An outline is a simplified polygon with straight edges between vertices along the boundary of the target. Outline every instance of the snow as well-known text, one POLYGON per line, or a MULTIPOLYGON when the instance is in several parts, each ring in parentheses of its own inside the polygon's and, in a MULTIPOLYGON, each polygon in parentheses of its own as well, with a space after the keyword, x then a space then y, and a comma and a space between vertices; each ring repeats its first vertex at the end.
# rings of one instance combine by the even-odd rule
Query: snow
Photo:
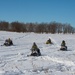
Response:
POLYGON ((13 40, 14 46, 0 46, 0 75, 75 75, 75 34, 50 34, 42 33, 44 34, 30 33, 22 33, 12 32, 0 31, 0 45, 2 45, 5 41, 6 39, 10 37, 13 40), (30 50, 32 46, 33 42, 36 42, 37 45, 40 49, 42 56, 36 57, 30 56, 32 57, 27 57, 27 55, 29 55, 31 51, 30 50), (63 41, 61 40, 65 40, 66 42, 67 48, 68 46, 68 51, 59 51, 61 42, 63 41), (53 45, 49 45, 45 44, 46 42, 50 37, 53 43, 54 43, 53 45))

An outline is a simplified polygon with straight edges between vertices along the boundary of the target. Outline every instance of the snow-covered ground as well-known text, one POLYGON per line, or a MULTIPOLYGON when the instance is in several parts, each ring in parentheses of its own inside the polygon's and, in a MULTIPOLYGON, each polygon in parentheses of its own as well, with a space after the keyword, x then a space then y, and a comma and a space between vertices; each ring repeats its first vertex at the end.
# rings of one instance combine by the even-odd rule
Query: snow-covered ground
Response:
POLYGON ((10 37, 13 40, 14 46, 7 46, 9 47, 4 46, 0 46, 0 75, 75 75, 75 34, 47 34, 43 33, 45 34, 28 33, 22 33, 10 32, 0 31, 0 45, 1 45, 6 41, 4 40, 10 37), (40 48, 42 56, 36 57, 27 57, 27 55, 29 55, 31 51, 30 50, 32 46, 33 42, 36 42, 37 46, 40 48), (62 41, 63 40, 67 41, 66 42, 67 47, 68 45, 68 51, 57 51, 60 49, 60 45, 62 41), (48 45, 44 43, 50 38, 51 38, 51 39, 54 44, 55 45, 48 45))

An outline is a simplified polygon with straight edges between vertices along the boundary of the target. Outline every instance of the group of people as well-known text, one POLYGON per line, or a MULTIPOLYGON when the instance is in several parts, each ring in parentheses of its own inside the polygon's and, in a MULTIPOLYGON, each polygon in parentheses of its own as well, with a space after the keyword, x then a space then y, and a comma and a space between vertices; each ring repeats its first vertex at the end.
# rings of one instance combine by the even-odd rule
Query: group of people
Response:
MULTIPOLYGON (((31 49, 31 53, 30 56, 41 56, 41 54, 40 50, 36 44, 35 42, 34 42, 31 49)), ((9 38, 10 39, 6 39, 4 44, 5 46, 9 46, 13 45, 13 43, 11 39, 9 38)), ((64 50, 63 51, 67 50, 67 47, 65 41, 63 40, 61 44, 61 46, 60 50, 64 50)), ((53 44, 53 43, 50 38, 49 38, 46 43, 47 44, 53 44)))
MULTIPOLYGON (((63 40, 61 44, 61 46, 60 50, 65 51, 67 50, 67 47, 65 41, 63 40)), ((47 44, 53 44, 50 38, 49 38, 46 43, 47 44)))
MULTIPOLYGON (((40 56, 41 54, 40 50, 37 46, 35 42, 34 41, 32 48, 31 47, 31 52, 30 56, 40 56)), ((61 44, 61 46, 60 50, 65 51, 67 50, 67 47, 65 41, 63 40, 61 44)), ((47 44, 53 44, 50 38, 49 38, 46 43, 47 44)))

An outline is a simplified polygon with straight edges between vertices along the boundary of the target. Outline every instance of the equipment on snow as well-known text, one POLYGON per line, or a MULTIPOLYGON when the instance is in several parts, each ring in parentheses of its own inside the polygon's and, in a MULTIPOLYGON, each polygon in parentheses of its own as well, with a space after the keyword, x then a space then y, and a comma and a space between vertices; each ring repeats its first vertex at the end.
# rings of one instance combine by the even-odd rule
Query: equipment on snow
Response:
POLYGON ((46 43, 47 44, 54 44, 50 41, 52 40, 49 38, 46 43))
POLYGON ((5 46, 9 46, 13 45, 13 43, 11 39, 9 38, 10 39, 6 39, 4 44, 5 46))
POLYGON ((35 42, 34 41, 32 48, 31 47, 31 52, 30 56, 41 56, 41 54, 40 50, 37 46, 35 42))
POLYGON ((61 46, 60 50, 65 51, 67 51, 67 47, 65 41, 63 40, 61 44, 61 46))
POLYGON ((65 51, 67 51, 67 46, 62 46, 60 49, 60 50, 65 51))

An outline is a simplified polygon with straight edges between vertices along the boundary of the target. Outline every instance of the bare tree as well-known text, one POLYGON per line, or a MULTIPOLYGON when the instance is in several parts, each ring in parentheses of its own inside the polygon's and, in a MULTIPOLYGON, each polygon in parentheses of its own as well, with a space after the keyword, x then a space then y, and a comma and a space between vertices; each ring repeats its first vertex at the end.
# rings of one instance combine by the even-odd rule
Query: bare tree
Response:
POLYGON ((6 32, 9 28, 9 23, 4 21, 1 21, 0 24, 0 30, 5 30, 6 32))

